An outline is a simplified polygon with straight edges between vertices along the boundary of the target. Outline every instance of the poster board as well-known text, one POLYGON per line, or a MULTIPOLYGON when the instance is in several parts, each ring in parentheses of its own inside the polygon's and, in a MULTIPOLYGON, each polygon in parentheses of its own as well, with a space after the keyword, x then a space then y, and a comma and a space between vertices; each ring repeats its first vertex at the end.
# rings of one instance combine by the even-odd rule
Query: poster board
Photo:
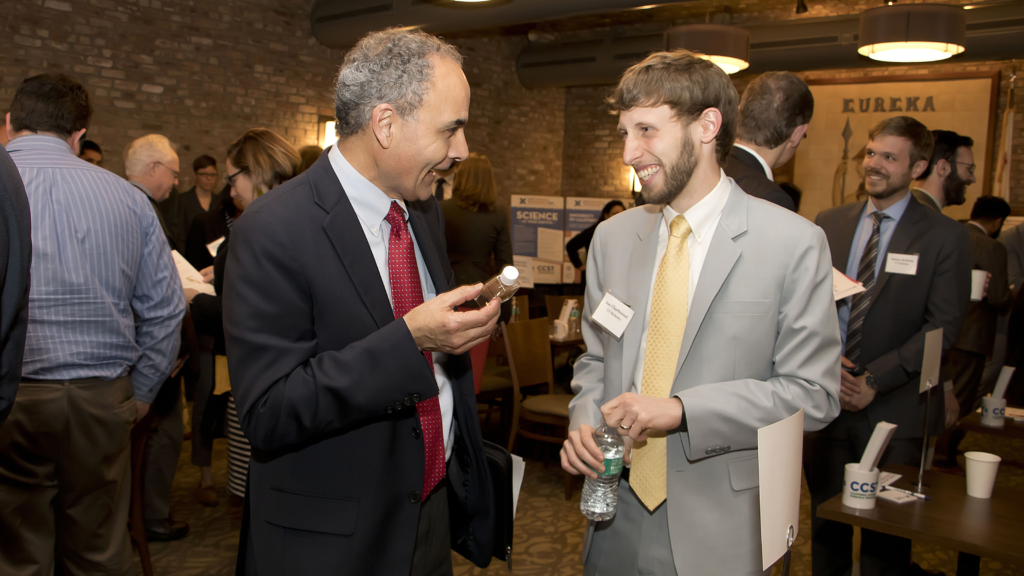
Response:
POLYGON ((948 207, 943 212, 954 219, 967 219, 976 198, 990 191, 993 156, 993 141, 998 101, 999 73, 983 72, 949 73, 948 74, 865 77, 807 80, 815 101, 814 114, 808 128, 806 141, 797 149, 793 166, 793 183, 803 192, 800 213, 811 220, 822 210, 845 203, 856 202, 856 192, 861 180, 857 155, 867 143, 869 129, 886 118, 902 115, 913 116, 931 129, 947 129, 972 138, 976 182, 967 188, 966 201, 962 206, 948 207))

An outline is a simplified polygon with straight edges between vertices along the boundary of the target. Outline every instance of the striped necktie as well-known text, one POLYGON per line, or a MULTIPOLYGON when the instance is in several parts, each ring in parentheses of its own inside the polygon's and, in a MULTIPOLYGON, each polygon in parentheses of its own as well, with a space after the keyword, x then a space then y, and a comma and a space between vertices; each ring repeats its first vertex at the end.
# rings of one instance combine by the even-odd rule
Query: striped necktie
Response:
POLYGON ((866 291, 854 295, 848 322, 845 356, 856 365, 859 361, 861 350, 861 342, 863 323, 872 299, 872 290, 876 280, 875 272, 879 246, 881 222, 889 216, 881 211, 872 212, 873 224, 872 233, 861 258, 858 273, 858 281, 862 283, 866 291))
MULTIPOLYGON (((654 288, 642 377, 641 395, 660 398, 669 398, 674 380, 676 367, 687 321, 689 288, 689 262, 688 239, 692 229, 684 216, 678 215, 671 221, 669 242, 658 269, 654 288)), ((667 498, 667 438, 664 432, 649 431, 647 441, 634 444, 630 476, 630 485, 644 505, 652 512, 667 498)))

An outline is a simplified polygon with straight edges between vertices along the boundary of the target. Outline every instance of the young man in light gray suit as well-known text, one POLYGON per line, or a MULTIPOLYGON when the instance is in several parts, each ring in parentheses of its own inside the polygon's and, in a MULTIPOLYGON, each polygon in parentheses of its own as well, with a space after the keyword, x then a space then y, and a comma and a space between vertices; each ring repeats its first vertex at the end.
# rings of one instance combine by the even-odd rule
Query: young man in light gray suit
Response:
POLYGON ((619 483, 617 516, 589 528, 583 556, 587 575, 690 574, 734 576, 762 573, 760 552, 757 430, 805 409, 805 429, 817 431, 839 414, 840 341, 831 288, 831 260, 823 232, 808 221, 774 204, 749 196, 721 171, 735 136, 738 96, 728 77, 717 66, 686 51, 653 54, 626 72, 611 102, 619 112, 619 130, 625 141, 624 160, 641 178, 646 205, 611 218, 597 227, 589 257, 583 333, 588 351, 576 362, 569 437, 560 453, 564 470, 593 478, 604 469, 602 455, 591 434, 603 421, 618 428, 632 446, 631 467, 619 483), (634 312, 620 337, 592 320, 605 296, 616 298, 634 312))

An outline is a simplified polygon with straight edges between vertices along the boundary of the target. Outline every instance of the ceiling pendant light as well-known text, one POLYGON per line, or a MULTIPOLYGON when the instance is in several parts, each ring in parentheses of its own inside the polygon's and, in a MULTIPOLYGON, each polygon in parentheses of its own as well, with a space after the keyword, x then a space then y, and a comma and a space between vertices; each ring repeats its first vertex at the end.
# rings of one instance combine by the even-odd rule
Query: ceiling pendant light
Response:
POLYGON ((714 24, 680 25, 669 29, 665 33, 666 50, 684 49, 700 53, 701 57, 713 62, 730 75, 748 68, 750 58, 750 33, 746 30, 738 27, 714 24))
POLYGON ((963 10, 960 6, 931 4, 906 4, 902 5, 888 5, 866 10, 860 16, 859 46, 858 53, 877 61, 906 63, 939 61, 963 52, 966 32, 966 22, 963 10))

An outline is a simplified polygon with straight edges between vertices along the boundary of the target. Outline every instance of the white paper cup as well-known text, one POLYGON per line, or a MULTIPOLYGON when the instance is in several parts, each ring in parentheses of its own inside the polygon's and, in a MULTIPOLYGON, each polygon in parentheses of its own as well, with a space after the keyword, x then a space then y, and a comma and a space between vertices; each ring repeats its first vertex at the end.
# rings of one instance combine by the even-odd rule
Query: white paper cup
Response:
POLYGON ((967 495, 973 497, 987 499, 991 497, 1001 457, 992 454, 981 452, 966 452, 965 456, 966 462, 966 475, 967 495))
POLYGON ((880 471, 877 467, 868 472, 864 472, 859 469, 859 463, 848 463, 845 467, 842 497, 842 505, 857 509, 873 509, 876 504, 880 471))
POLYGON ((983 299, 985 283, 989 273, 984 270, 974 269, 976 270, 972 270, 972 280, 970 300, 976 302, 980 301, 983 299))
POLYGON ((552 337, 557 340, 561 340, 566 338, 568 334, 568 324, 560 319, 553 320, 553 326, 552 337))
POLYGON ((1004 424, 1007 402, 1005 398, 1001 398, 997 399, 992 396, 984 396, 982 400, 981 424, 985 426, 996 428, 1002 428, 1004 424))

